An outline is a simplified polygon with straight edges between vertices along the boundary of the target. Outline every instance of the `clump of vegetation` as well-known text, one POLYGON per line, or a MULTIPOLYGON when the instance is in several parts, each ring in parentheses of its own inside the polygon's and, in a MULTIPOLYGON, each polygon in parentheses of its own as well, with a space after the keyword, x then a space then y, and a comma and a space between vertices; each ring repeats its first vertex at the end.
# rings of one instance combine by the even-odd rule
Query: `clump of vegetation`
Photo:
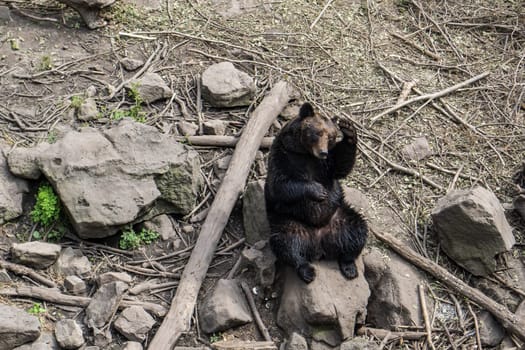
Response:
POLYGON ((222 340, 223 337, 221 332, 217 333, 213 333, 211 336, 210 334, 210 343, 214 343, 219 341, 222 340))
POLYGON ((42 56, 40 64, 40 70, 44 71, 49 70, 51 70, 53 67, 52 59, 50 55, 46 55, 42 56))
POLYGON ((144 123, 146 120, 146 113, 142 109, 141 105, 143 101, 138 90, 139 85, 136 83, 131 85, 128 92, 128 96, 134 101, 134 105, 128 110, 124 110, 118 109, 111 112, 110 118, 114 120, 118 120, 127 117, 131 118, 137 122, 144 123))
POLYGON ((131 228, 122 233, 121 240, 120 238, 119 244, 120 248, 127 250, 132 250, 137 248, 141 246, 150 244, 158 239, 159 235, 157 232, 151 230, 143 229, 139 232, 136 232, 131 228))
POLYGON ((39 303, 34 303, 32 307, 27 310, 28 313, 33 315, 38 316, 48 311, 39 303))
POLYGON ((44 184, 39 187, 38 192, 36 198, 37 199, 34 207, 30 214, 33 222, 38 223, 44 226, 48 226, 57 221, 59 217, 60 211, 60 202, 58 197, 55 193, 52 187, 48 184, 44 184))
POLYGON ((84 98, 82 96, 78 95, 75 95, 71 97, 71 107, 75 108, 76 109, 80 108, 83 102, 84 102, 84 98))

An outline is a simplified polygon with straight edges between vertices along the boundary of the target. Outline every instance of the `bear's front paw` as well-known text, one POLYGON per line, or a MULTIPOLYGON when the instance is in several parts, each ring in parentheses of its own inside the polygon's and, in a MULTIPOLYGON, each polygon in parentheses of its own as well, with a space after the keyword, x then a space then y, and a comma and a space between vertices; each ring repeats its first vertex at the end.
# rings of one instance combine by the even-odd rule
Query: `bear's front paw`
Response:
POLYGON ((350 280, 355 278, 359 275, 358 274, 357 268, 354 261, 350 262, 344 261, 340 261, 339 264, 341 273, 342 273, 344 277, 350 280))
POLYGON ((351 122, 344 119, 340 119, 338 123, 340 129, 343 134, 343 139, 347 142, 352 144, 356 144, 357 142, 357 132, 355 128, 351 122))
POLYGON ((315 271, 313 267, 309 264, 303 264, 297 268, 297 272, 299 277, 306 283, 308 284, 312 282, 315 278, 315 271))
POLYGON ((310 193, 309 193, 311 198, 316 201, 321 202, 327 199, 328 197, 328 192, 324 186, 319 183, 313 183, 312 185, 311 183, 310 193))

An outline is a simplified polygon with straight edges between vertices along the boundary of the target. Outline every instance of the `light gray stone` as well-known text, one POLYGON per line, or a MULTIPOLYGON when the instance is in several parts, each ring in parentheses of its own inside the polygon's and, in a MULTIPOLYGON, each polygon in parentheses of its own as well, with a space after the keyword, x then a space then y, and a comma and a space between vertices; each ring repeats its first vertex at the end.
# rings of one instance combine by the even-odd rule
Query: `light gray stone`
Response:
MULTIPOLYGON (((422 326, 421 313, 418 290, 418 285, 426 283, 425 277, 416 269, 396 254, 391 252, 382 251, 378 248, 374 247, 363 253, 363 257, 365 265, 365 276, 370 287, 371 293, 367 309, 368 312, 367 321, 377 328, 389 329, 393 325, 415 325, 422 326)), ((427 304, 431 306, 431 301, 427 299, 427 304)))
POLYGON ((133 282, 133 280, 132 276, 125 272, 107 272, 98 276, 97 281, 97 285, 100 287, 105 284, 118 281, 123 282, 129 285, 133 282))
POLYGON ((11 253, 13 261, 25 265, 38 269, 44 269, 55 263, 61 251, 61 247, 60 245, 48 243, 40 241, 32 241, 34 242, 17 243, 13 243, 11 247, 11 253))
POLYGON ((85 96, 88 98, 92 98, 96 96, 97 92, 97 90, 95 86, 94 85, 90 85, 86 90, 85 92, 85 96))
POLYGON ((183 121, 182 121, 177 124, 178 132, 183 136, 192 136, 196 135, 199 129, 199 126, 194 123, 183 121))
POLYGON ((158 233, 160 236, 163 241, 170 240, 177 238, 177 234, 174 228, 172 221, 168 215, 163 214, 155 217, 145 222, 144 223, 144 228, 158 233))
POLYGON ((99 288, 92 298, 86 309, 86 323, 92 328, 99 328, 103 327, 115 312, 126 289, 127 291, 128 285, 122 282, 118 281, 105 284, 99 288))
POLYGON ((369 201, 365 194, 361 191, 359 189, 343 186, 344 199, 347 204, 360 213, 364 215, 369 212, 370 205, 369 201))
POLYGON ((40 335, 40 323, 37 317, 29 314, 23 310, 10 306, 0 304, 0 349, 12 349, 16 347, 36 340, 40 335))
POLYGON ((364 277, 364 268, 362 258, 358 258, 356 262, 359 277, 349 280, 343 277, 336 261, 320 261, 313 264, 316 271, 316 278, 310 284, 306 284, 298 277, 296 272, 290 268, 286 268, 284 279, 283 291, 277 317, 277 323, 288 335, 296 331, 307 337, 311 337, 315 334, 320 341, 333 343, 349 337, 353 337, 356 324, 364 324, 366 315, 366 307, 370 293, 368 285, 364 277), (334 340, 334 336, 340 337, 334 340))
MULTIPOLYGON (((53 334, 48 332, 42 332, 40 336, 34 342, 30 343, 14 348, 13 350, 61 350, 61 348, 58 344, 53 334)), ((85 350, 87 349, 82 349, 85 350)))
POLYGON ((75 295, 83 295, 85 294, 87 290, 87 286, 85 282, 80 278, 79 277, 74 275, 69 275, 71 276, 67 276, 64 280, 64 286, 68 292, 69 292, 75 295))
POLYGON ((84 256, 81 250, 69 247, 62 250, 56 262, 53 266, 53 269, 59 274, 66 276, 74 275, 82 277, 87 277, 91 272, 92 265, 86 256, 84 256))
POLYGON ((267 240, 270 236, 270 225, 267 217, 264 190, 264 181, 260 180, 247 183, 242 199, 243 207, 243 223, 247 244, 253 244, 261 240, 267 240))
POLYGON ((514 245, 515 241, 512 230, 505 217, 503 208, 497 198, 491 191, 479 186, 469 190, 456 190, 439 199, 432 213, 432 219, 439 237, 441 246, 446 254, 461 266, 476 276, 484 276, 489 275, 495 271, 496 265, 495 255, 507 251, 514 245))
POLYGON ((225 330, 251 322, 252 318, 246 301, 242 291, 235 280, 220 279, 217 283, 214 289, 205 299, 199 310, 200 325, 205 333, 212 333, 225 330))
POLYGON ((23 212, 22 204, 23 200, 23 195, 29 191, 27 181, 13 176, 8 167, 7 160, 3 153, 11 148, 0 140, 0 225, 8 221, 19 217, 23 212))
POLYGON ((172 91, 165 82, 159 74, 155 73, 147 72, 140 78, 131 80, 128 84, 125 85, 126 89, 136 88, 140 97, 141 101, 148 104, 163 99, 170 98, 173 93, 172 91))
POLYGON ((340 350, 380 350, 378 344, 370 340, 364 339, 365 338, 356 337, 356 338, 343 342, 340 346, 340 350))
POLYGON ((126 57, 120 60, 120 62, 126 71, 134 71, 136 70, 144 65, 144 61, 140 59, 135 59, 127 57, 126 57))
POLYGON ((71 130, 66 132, 53 144, 42 143, 31 149, 29 155, 27 149, 16 148, 8 156, 9 167, 17 175, 31 177, 42 171, 55 188, 78 235, 83 238, 101 238, 113 235, 125 226, 143 221, 153 216, 164 213, 187 214, 194 208, 199 187, 202 183, 199 156, 197 152, 175 141, 172 137, 160 133, 156 128, 125 119, 116 126, 105 131, 86 127, 79 131, 71 130))
POLYGON ((268 241, 260 241, 251 246, 253 247, 245 248, 242 252, 242 256, 245 261, 254 268, 257 274, 257 283, 264 287, 270 287, 273 283, 275 279, 275 272, 276 274, 275 264, 276 258, 272 251, 268 241))
POLYGON ((94 98, 86 98, 79 107, 77 115, 78 120, 83 121, 89 121, 94 120, 98 118, 99 113, 96 102, 94 98))
POLYGON ((123 350, 143 350, 143 347, 141 343, 133 341, 129 341, 125 343, 124 342, 122 349, 123 350))
POLYGON ((214 107, 225 107, 246 106, 251 103, 255 90, 255 85, 253 79, 247 74, 235 68, 233 64, 229 62, 222 62, 209 67, 202 73, 202 93, 204 98, 214 107))
POLYGON ((228 122, 227 122, 220 120, 208 120, 203 123, 203 133, 206 135, 225 135, 227 126, 228 126, 228 122))
POLYGON ((81 346, 85 342, 82 330, 78 324, 74 320, 70 319, 65 319, 58 321, 55 325, 55 336, 57 341, 63 349, 76 349, 81 346))
POLYGON ((285 350, 308 350, 308 345, 305 338, 299 334, 294 332, 293 332, 290 337, 287 341, 286 343, 285 350))
POLYGON ((505 330, 497 320, 487 311, 481 311, 478 317, 479 328, 480 336, 481 343, 485 346, 492 347, 499 345, 502 341, 505 336, 505 330))
POLYGON ((428 142, 425 137, 418 137, 411 143, 405 146, 402 150, 403 155, 410 160, 417 161, 421 160, 431 155, 432 155, 432 151, 428 142))
POLYGON ((151 329, 155 323, 155 321, 141 306, 132 306, 123 310, 122 312, 116 320, 114 324, 116 330, 129 340, 142 342, 146 338, 147 334, 151 329))

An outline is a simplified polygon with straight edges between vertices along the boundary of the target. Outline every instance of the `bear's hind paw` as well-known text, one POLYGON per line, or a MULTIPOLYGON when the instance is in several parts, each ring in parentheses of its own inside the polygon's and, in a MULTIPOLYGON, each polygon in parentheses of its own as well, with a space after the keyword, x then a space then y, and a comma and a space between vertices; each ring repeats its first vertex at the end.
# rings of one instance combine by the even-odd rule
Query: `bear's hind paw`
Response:
POLYGON ((309 264, 305 264, 298 267, 297 270, 298 275, 304 282, 308 284, 312 282, 315 278, 315 271, 313 267, 309 264))

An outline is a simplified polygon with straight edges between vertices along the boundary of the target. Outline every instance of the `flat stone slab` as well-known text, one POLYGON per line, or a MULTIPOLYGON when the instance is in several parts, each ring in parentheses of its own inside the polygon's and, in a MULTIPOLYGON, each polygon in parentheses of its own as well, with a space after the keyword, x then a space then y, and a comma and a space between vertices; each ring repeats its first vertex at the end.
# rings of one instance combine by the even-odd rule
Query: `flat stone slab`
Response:
POLYGON ((0 305, 0 349, 12 349, 16 347, 36 340, 40 335, 40 323, 37 317, 29 314, 25 311, 12 306, 0 305))
POLYGON ((48 267, 56 261, 61 251, 61 247, 60 245, 48 243, 40 241, 32 241, 34 242, 16 243, 12 243, 11 252, 13 261, 25 265, 33 267, 37 269, 43 269, 48 267))
POLYGON ((147 334, 151 329, 155 323, 155 321, 141 306, 132 306, 123 310, 122 312, 116 320, 114 324, 115 328, 120 333, 129 340, 141 342, 146 338, 147 334))

